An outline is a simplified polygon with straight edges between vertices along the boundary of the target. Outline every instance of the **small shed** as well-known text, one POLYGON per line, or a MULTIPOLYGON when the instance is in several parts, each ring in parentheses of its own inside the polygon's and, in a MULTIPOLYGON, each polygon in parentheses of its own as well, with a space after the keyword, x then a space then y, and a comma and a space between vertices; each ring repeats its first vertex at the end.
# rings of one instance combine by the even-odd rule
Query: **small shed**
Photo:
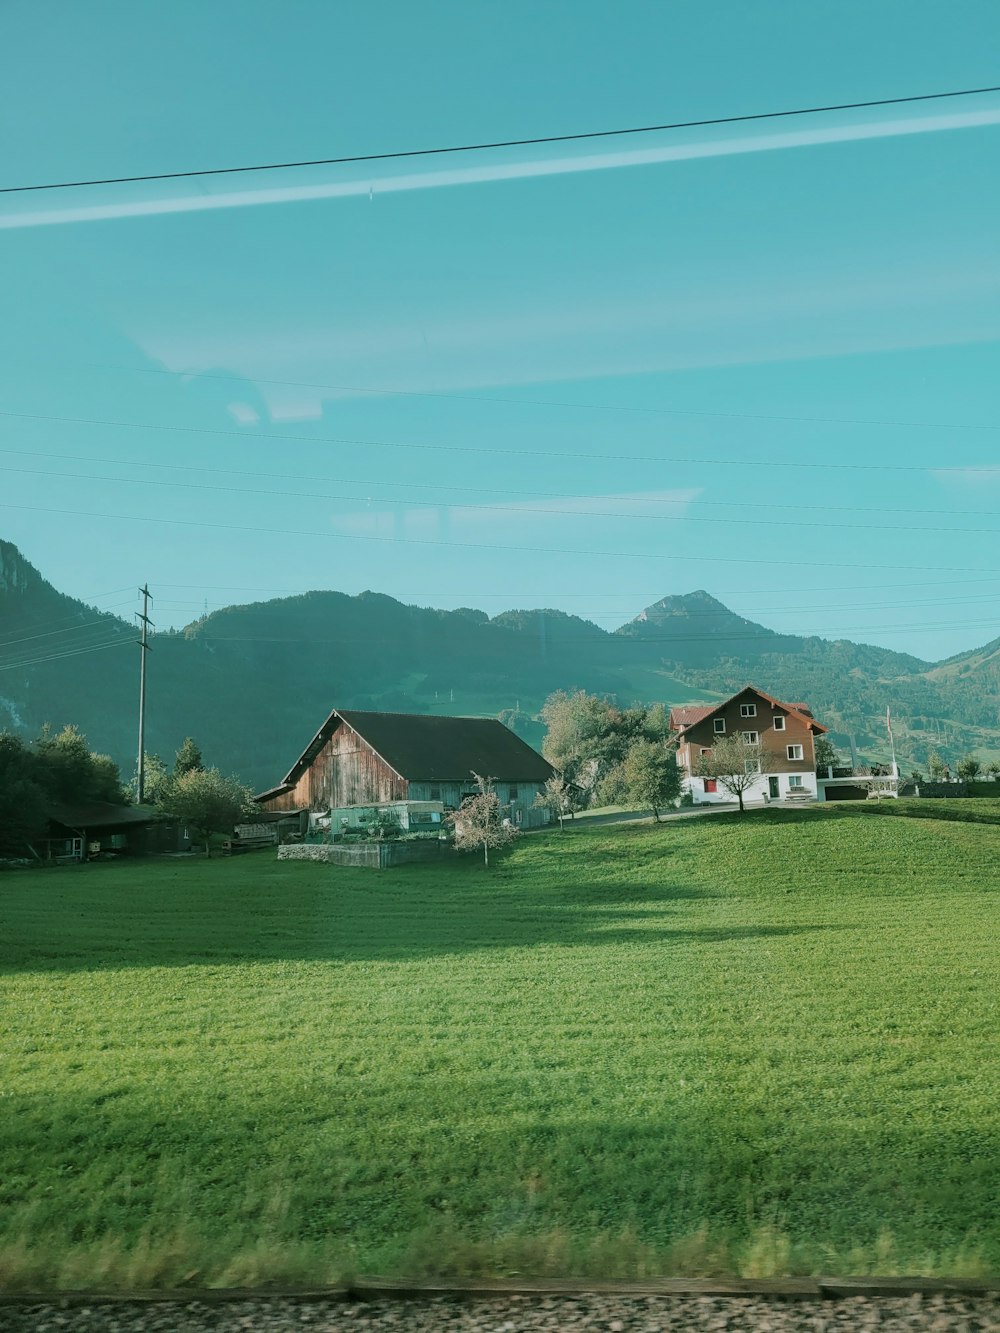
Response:
POLYGON ((47 835, 35 849, 42 859, 54 862, 82 861, 110 855, 139 855, 151 852, 185 850, 186 832, 167 819, 155 808, 147 806, 127 806, 101 801, 77 803, 55 803, 50 806, 47 835))

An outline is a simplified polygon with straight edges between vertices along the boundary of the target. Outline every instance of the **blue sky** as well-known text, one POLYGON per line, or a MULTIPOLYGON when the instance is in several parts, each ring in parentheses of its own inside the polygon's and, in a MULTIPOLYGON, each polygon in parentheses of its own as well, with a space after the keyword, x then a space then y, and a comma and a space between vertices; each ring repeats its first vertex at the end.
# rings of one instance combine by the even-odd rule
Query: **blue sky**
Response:
MULTIPOLYGON (((150 581, 158 625, 182 624, 211 607, 320 587, 380 591, 430 606, 559 606, 613 628, 662 595, 704 587, 741 613, 776 628, 867 641, 937 659, 1000 634, 1000 405, 997 392, 1000 337, 1000 95, 949 102, 581 144, 186 182, 0 197, 0 529, 63 591, 129 612, 136 583, 150 581)), ((995 84, 1000 12, 993 0, 940 3, 553 3, 188 3, 42 6, 8 2, 0 97, 0 184, 13 185, 339 156, 719 117, 995 84)))

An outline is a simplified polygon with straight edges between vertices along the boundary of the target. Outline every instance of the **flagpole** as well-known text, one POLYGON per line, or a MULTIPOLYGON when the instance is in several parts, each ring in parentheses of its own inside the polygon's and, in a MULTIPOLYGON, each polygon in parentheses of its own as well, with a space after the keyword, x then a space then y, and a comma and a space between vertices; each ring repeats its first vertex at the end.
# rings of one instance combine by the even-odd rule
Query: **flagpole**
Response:
POLYGON ((887 704, 886 713, 886 723, 891 752, 892 768, 893 776, 897 781, 898 786, 899 772, 895 752, 893 736, 891 726, 891 719, 890 708, 887 704))

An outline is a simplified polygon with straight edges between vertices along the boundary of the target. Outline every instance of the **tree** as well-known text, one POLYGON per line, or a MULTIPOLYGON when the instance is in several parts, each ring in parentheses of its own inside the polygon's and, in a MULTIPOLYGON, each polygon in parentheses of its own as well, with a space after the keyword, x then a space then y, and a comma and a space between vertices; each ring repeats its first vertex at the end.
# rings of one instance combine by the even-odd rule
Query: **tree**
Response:
POLYGON ((44 834, 47 822, 46 795, 37 777, 37 758, 21 740, 9 733, 0 733, 0 856, 22 857, 29 851, 31 842, 44 834))
POLYGON ((559 774, 555 774, 547 781, 543 790, 537 794, 535 802, 536 807, 547 809, 551 815, 558 819, 561 831, 564 831, 565 816, 574 814, 577 809, 581 808, 580 799, 582 794, 579 789, 570 784, 559 774))
POLYGON ((601 792, 611 802, 626 802, 651 809, 656 823, 660 818, 659 811, 679 797, 681 788, 681 775, 677 763, 675 750, 662 741, 642 739, 634 740, 621 763, 607 776, 601 792))
MULTIPOLYGON (((144 758, 144 803, 156 805, 162 804, 164 796, 173 779, 162 758, 156 754, 145 753, 144 758)), ((127 790, 132 800, 138 801, 138 773, 137 768, 127 790)))
POLYGON ((548 729, 542 750, 545 756, 569 783, 591 796, 602 788, 609 774, 623 763, 630 747, 638 740, 665 741, 670 733, 668 712, 662 704, 622 708, 611 701, 580 690, 570 694, 560 690, 548 697, 540 713, 548 729))
POLYGON ((497 720, 524 740, 531 733, 531 717, 519 708, 507 708, 500 711, 497 716, 497 720))
POLYGON ((104 801, 119 804, 127 802, 127 793, 122 787, 118 767, 109 756, 96 754, 91 751, 85 737, 77 727, 68 725, 55 735, 46 727, 35 742, 34 751, 38 761, 36 771, 38 780, 51 799, 64 802, 104 801))
POLYGON ((760 775, 769 771, 774 767, 774 756, 759 744, 747 744, 737 735, 718 738, 708 755, 700 757, 697 769, 698 775, 716 779, 730 794, 737 797, 741 813, 745 810, 744 799, 745 793, 756 783, 760 775))
POLYGON ((826 768, 838 766, 839 755, 832 741, 826 736, 820 735, 815 738, 814 744, 815 760, 817 773, 825 773, 826 768))
POLYGON ((927 763, 929 779, 933 782, 940 782, 946 780, 949 772, 947 766, 939 753, 935 750, 931 750, 928 755, 928 763, 927 763))
POLYGON ((488 867, 490 849, 500 850, 509 845, 518 835, 518 831, 506 814, 510 807, 501 804, 495 792, 492 778, 473 773, 478 790, 476 795, 465 800, 459 810, 453 812, 448 818, 454 829, 456 850, 473 851, 482 848, 484 855, 484 863, 488 867))
POLYGON ((192 737, 186 737, 176 755, 174 769, 174 776, 179 777, 188 772, 196 770, 204 770, 204 765, 200 748, 192 737))
POLYGON ((974 753, 969 753, 957 763, 957 776, 962 780, 968 782, 974 781, 982 771, 982 765, 974 753))
POLYGON ((198 836, 198 841, 204 841, 206 856, 210 856, 210 838, 213 833, 231 833, 235 825, 243 818, 250 818, 257 811, 252 792, 235 778, 225 777, 214 769, 192 769, 171 781, 162 799, 161 806, 165 813, 190 827, 198 836))

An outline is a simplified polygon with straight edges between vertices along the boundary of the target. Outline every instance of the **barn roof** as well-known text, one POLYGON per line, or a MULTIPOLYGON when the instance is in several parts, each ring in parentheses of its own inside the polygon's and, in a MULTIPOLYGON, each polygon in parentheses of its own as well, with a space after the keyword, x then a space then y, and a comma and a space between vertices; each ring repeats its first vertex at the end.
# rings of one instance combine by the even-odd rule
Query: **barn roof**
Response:
POLYGON ((506 726, 493 719, 342 710, 333 710, 280 785, 256 798, 260 800, 281 793, 293 786, 342 722, 351 727, 371 749, 406 781, 467 780, 473 772, 502 781, 546 781, 555 772, 550 764, 506 726))

